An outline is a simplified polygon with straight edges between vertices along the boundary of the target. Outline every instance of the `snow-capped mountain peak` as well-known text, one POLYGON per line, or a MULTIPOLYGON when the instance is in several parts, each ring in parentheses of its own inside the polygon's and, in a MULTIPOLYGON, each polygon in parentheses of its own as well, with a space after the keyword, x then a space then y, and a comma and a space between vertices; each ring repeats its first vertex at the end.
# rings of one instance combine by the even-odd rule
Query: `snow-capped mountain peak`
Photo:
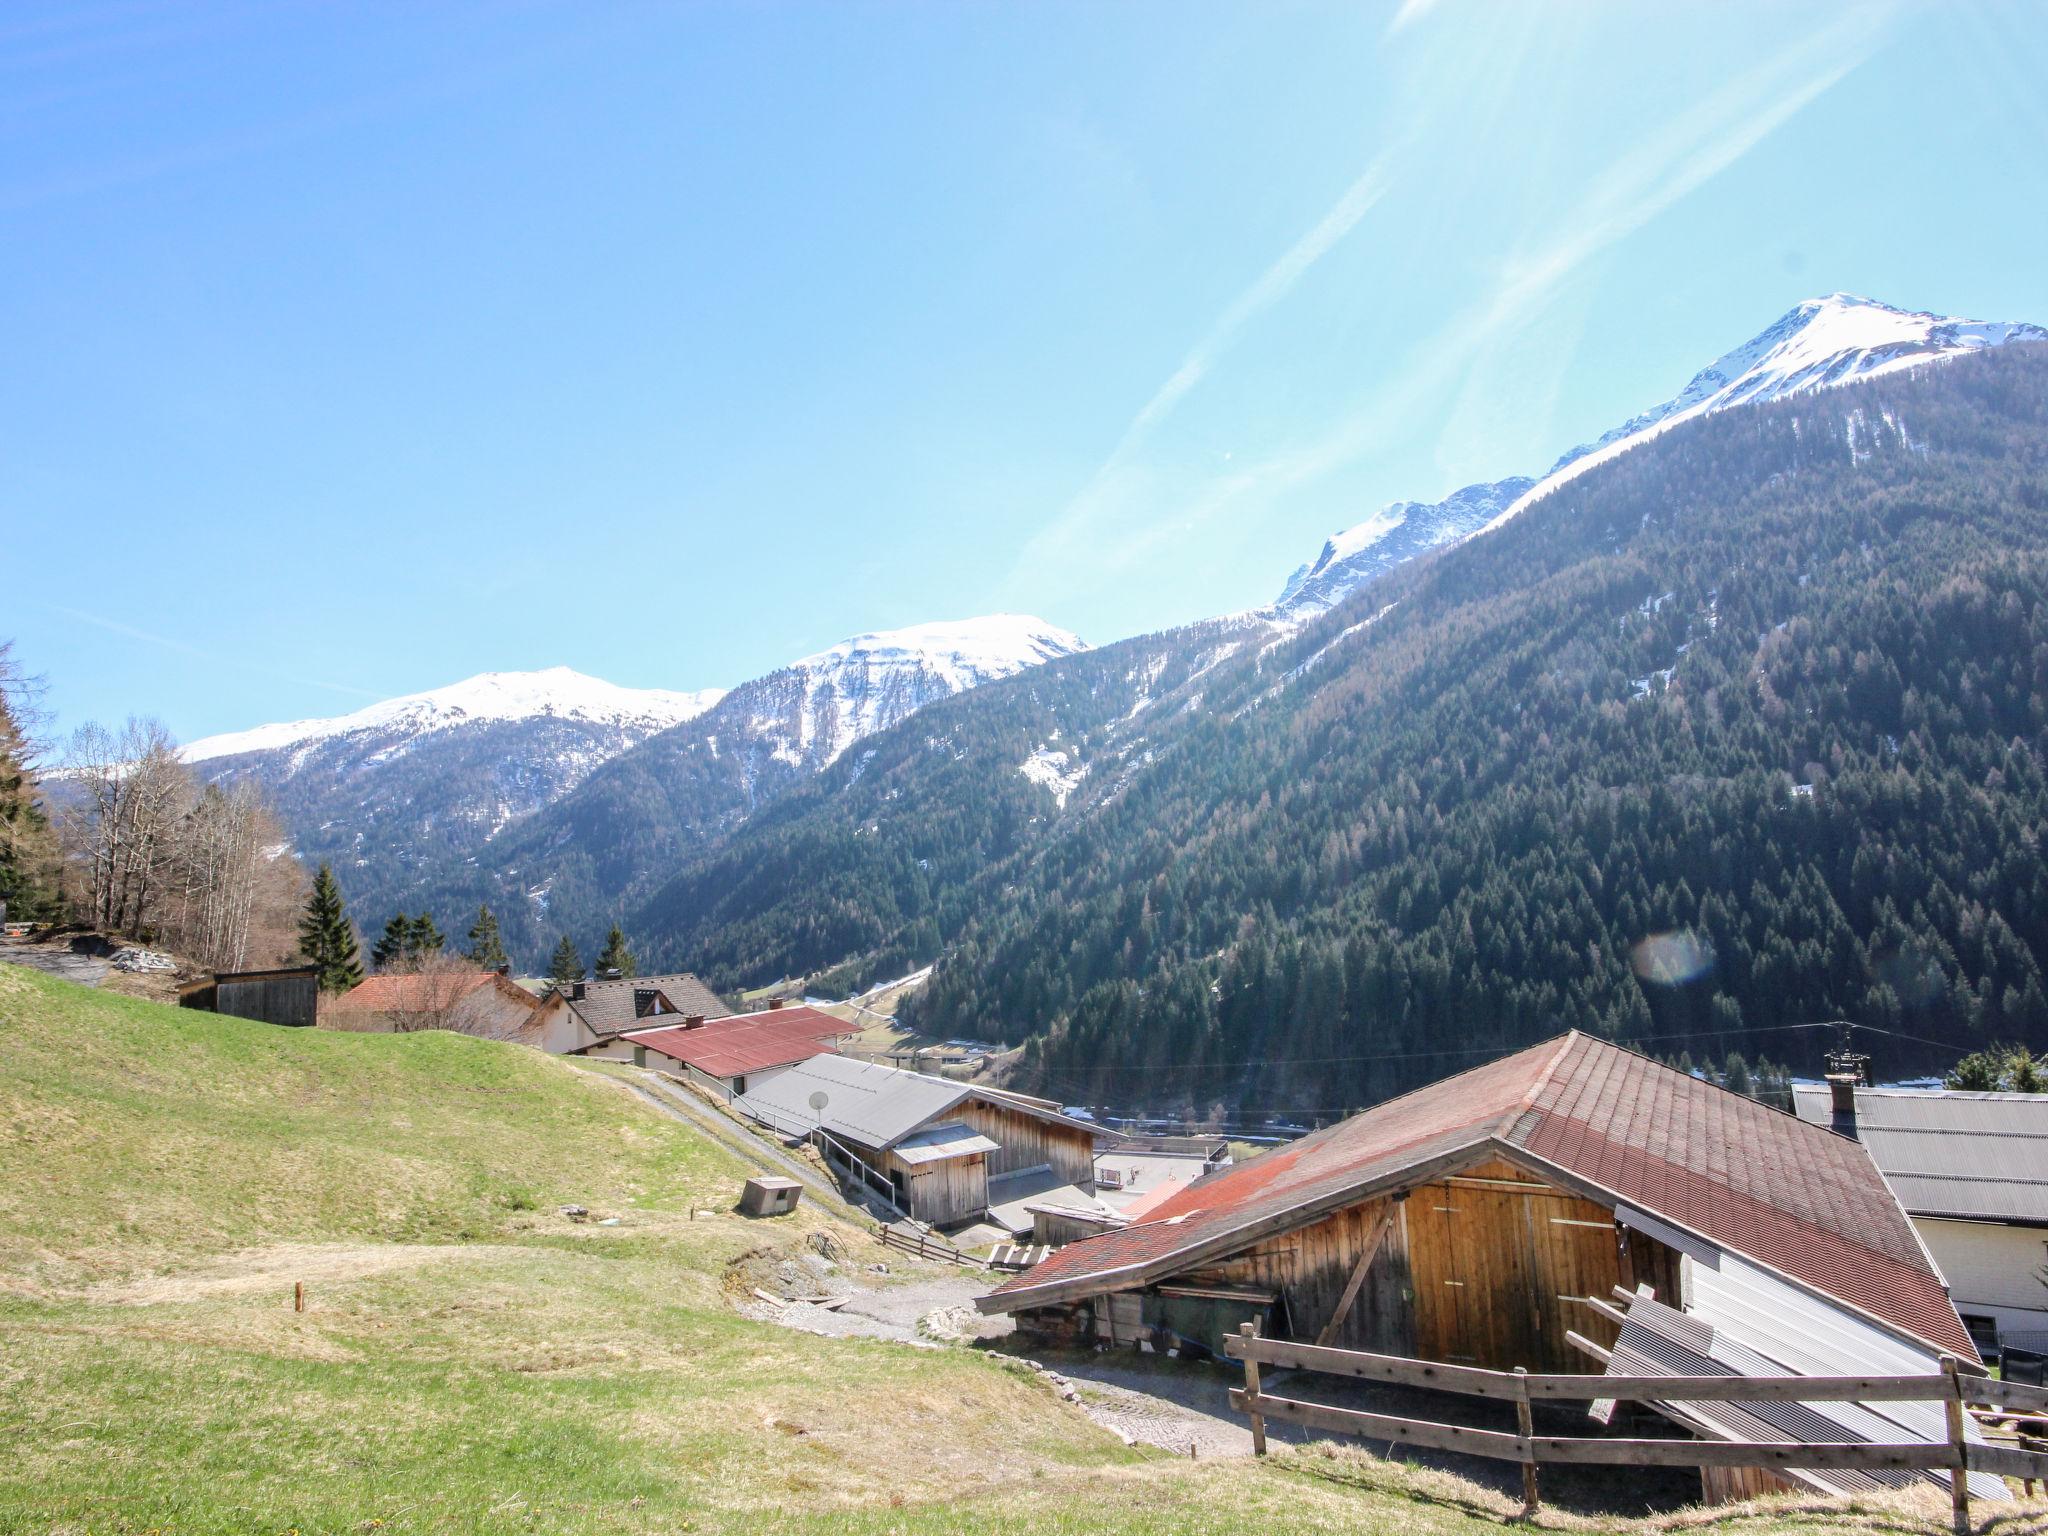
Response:
POLYGON ((673 726, 703 713, 723 697, 723 689, 687 693, 624 688, 561 666, 538 671, 484 673, 442 688, 386 700, 345 716, 271 724, 206 738, 185 746, 182 757, 192 763, 256 752, 276 751, 363 733, 391 736, 416 736, 470 724, 549 718, 619 728, 637 737, 673 726))
POLYGON ((753 729, 776 742, 775 757, 819 767, 838 759, 853 743, 901 719, 926 704, 1088 648, 1078 636, 1030 615, 998 614, 958 621, 943 621, 856 636, 796 662, 762 680, 753 729))
POLYGON ((1296 571, 1265 618, 1284 624, 1305 623, 1390 568, 1426 550, 1462 540, 1506 521, 1571 479, 1688 420, 1735 406, 1777 400, 2019 341, 2048 341, 2048 329, 2024 322, 1982 322, 1899 309, 1854 295, 1836 293, 1800 302, 1766 329, 1701 369, 1676 396, 1560 457, 1542 478, 1519 477, 1465 487, 1438 503, 1400 502, 1329 539, 1317 561, 1296 571))

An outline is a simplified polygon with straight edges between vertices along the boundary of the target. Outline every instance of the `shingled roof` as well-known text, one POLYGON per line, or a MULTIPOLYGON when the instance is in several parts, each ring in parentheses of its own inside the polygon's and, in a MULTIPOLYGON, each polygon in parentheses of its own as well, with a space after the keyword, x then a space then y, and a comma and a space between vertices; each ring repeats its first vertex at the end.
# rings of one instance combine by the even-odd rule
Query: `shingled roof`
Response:
POLYGON ((665 1012, 686 1016, 700 1015, 708 1019, 730 1016, 733 1011, 692 973, 671 974, 585 982, 581 998, 562 993, 565 1002, 598 1037, 607 1038, 645 1024, 647 1016, 639 1012, 641 994, 658 991, 668 1004, 665 1012))
POLYGON ((1866 1152, 1857 1143, 1603 1041, 1575 1032, 1430 1085, 1185 1188, 1131 1227, 1073 1242, 985 1299, 991 1309, 1013 1310, 1144 1284, 1236 1248, 1254 1236, 1298 1226, 1377 1193, 1419 1182, 1497 1151, 1555 1168, 1563 1180, 1612 1204, 1629 1205, 1769 1267, 1912 1336, 1972 1359, 1975 1352, 1908 1220, 1866 1152))

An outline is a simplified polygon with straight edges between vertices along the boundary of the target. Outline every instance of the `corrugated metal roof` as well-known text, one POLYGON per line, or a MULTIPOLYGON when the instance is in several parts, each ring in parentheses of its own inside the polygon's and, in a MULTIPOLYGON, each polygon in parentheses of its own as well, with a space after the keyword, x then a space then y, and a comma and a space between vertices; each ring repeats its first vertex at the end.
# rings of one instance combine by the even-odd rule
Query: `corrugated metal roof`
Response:
MULTIPOLYGON (((2048 1095, 1860 1088, 1856 1090, 1857 1137, 1892 1184, 1906 1210, 1918 1215, 2048 1225, 2048 1095)), ((1829 1087, 1796 1087, 1795 1102, 1800 1118, 1825 1127, 1832 1121, 1832 1099, 1829 1087)))
MULTIPOLYGON (((1643 1296, 1629 1303, 1629 1319, 1618 1339, 1610 1374, 1797 1376, 1939 1375, 1940 1358, 1734 1255, 1721 1254, 1711 1263, 1683 1260, 1684 1313, 1643 1296)), ((1680 1402, 1669 1405, 1673 1417, 1715 1438, 1806 1442, 1945 1443, 1945 1410, 1938 1401, 1912 1402, 1680 1402)), ((1800 1481, 1832 1494, 1939 1479, 1915 1470, 1829 1470, 1792 1473, 1800 1481)), ((1971 1493, 1994 1499, 2008 1497, 2001 1479, 1978 1473, 1971 1478, 1971 1493)), ((1980 1440, 1973 1423, 1965 1431, 1980 1440)))
POLYGON ((693 1029, 674 1024, 627 1031, 618 1038, 656 1049, 713 1077, 726 1079, 835 1052, 835 1040, 854 1031, 844 1021, 815 1009, 798 1007, 711 1019, 693 1029))
POLYGON ((827 1056, 787 1068, 733 1101, 738 1107, 785 1131, 800 1132, 822 1127, 828 1134, 875 1149, 886 1149, 972 1095, 967 1085, 839 1056, 827 1056), (810 1101, 814 1093, 826 1096, 823 1112, 812 1109, 810 1101))
POLYGON ((901 1160, 913 1166, 980 1153, 999 1151, 997 1143, 959 1122, 949 1122, 914 1132, 898 1141, 893 1149, 901 1160))
POLYGON ((1867 1153, 1857 1144, 1606 1042, 1574 1033, 1418 1090, 1182 1190, 1126 1230, 1075 1242, 992 1294, 991 1305, 1032 1306, 1049 1291, 1088 1285, 1104 1290, 1140 1283, 1212 1253, 1222 1253, 1246 1229, 1302 1223, 1398 1182, 1410 1171, 1441 1156, 1495 1145, 1520 1152, 1859 1308, 1970 1360, 1976 1354, 1910 1223, 1867 1153))

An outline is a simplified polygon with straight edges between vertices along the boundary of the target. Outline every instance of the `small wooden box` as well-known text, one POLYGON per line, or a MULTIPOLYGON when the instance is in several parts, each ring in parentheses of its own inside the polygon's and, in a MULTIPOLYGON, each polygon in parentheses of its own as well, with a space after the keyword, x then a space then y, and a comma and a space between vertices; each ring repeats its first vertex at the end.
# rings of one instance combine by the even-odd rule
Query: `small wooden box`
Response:
POLYGON ((784 1214, 795 1210, 803 1189, 799 1181, 791 1178, 758 1174, 746 1180, 740 1205, 741 1213, 753 1216, 770 1216, 784 1214))

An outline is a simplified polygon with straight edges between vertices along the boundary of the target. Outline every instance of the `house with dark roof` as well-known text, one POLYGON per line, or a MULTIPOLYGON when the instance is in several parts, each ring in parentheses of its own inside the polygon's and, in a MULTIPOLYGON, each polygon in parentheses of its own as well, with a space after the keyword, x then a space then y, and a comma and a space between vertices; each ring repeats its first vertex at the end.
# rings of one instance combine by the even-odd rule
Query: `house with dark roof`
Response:
POLYGON ((1003 1199, 1006 1186, 1072 1186, 1084 1192, 1093 1190, 1095 1149, 1111 1133, 1063 1114, 1049 1101, 837 1055, 820 1055, 759 1080, 733 1102, 734 1108, 783 1135, 815 1140, 841 1170, 913 1218, 938 1227, 978 1220, 1003 1199))
POLYGON ((665 1024, 632 1029, 572 1052, 620 1059, 685 1078, 730 1100, 777 1070, 835 1052, 841 1042, 859 1032, 856 1026, 813 1007, 795 1006, 710 1018, 689 1014, 665 1024))
POLYGON ((1945 1279, 1962 1319, 1987 1355, 2007 1345, 2048 1353, 2048 1094, 1874 1088, 1831 1077, 1828 1084, 1794 1088, 1799 1117, 1859 1140, 1888 1181, 1945 1279))
POLYGON ((650 1020, 673 1017, 676 1022, 689 1018, 711 1019, 729 1016, 733 1011, 695 975, 686 972, 662 975, 625 978, 613 976, 558 985, 550 989, 543 1000, 548 1012, 545 1049, 556 1054, 574 1053, 602 1045, 635 1028, 648 1027, 650 1020))
POLYGON ((1869 1155, 1859 1143, 1576 1031, 1431 1085, 1184 1187, 1122 1228, 1075 1240, 976 1303, 985 1312, 1013 1313, 1023 1329, 1072 1339, 1219 1353, 1222 1336, 1253 1320, 1267 1336, 1503 1369, 1584 1371, 1589 1358, 1569 1334, 1611 1349, 1618 1331, 1611 1300, 1616 1288, 1685 1310, 1716 1266, 1753 1275, 1853 1329, 1869 1329, 1933 1368, 1945 1350, 1973 1363, 1978 1357, 1921 1240, 1869 1155))

